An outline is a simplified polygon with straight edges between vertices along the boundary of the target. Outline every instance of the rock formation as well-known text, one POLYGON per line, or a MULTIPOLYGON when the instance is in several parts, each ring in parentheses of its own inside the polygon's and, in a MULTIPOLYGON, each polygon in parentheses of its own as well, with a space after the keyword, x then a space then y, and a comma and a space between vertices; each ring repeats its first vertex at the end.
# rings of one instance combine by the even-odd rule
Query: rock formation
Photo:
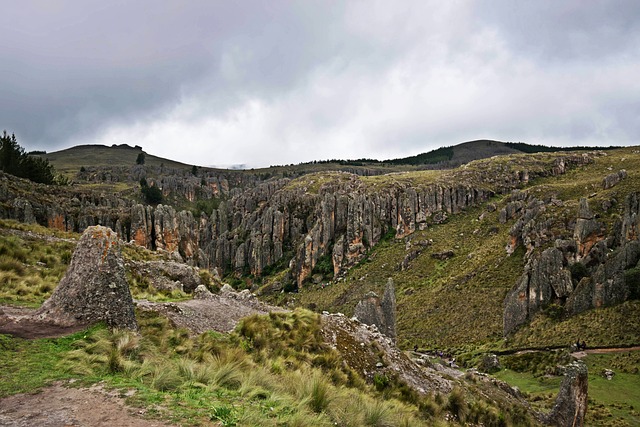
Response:
POLYGON ((124 264, 120 249, 120 243, 115 233, 106 227, 94 226, 86 229, 81 238, 72 257, 68 270, 58 286, 50 297, 34 315, 41 320, 64 325, 82 324, 87 325, 103 321, 110 327, 137 330, 137 325, 133 302, 125 276, 124 264))
POLYGON ((630 299, 639 298, 638 285, 640 278, 640 236, 637 232, 639 228, 640 193, 630 193, 625 199, 623 216, 609 230, 595 217, 586 198, 580 199, 575 221, 561 223, 552 217, 547 217, 547 210, 533 198, 528 199, 527 206, 534 207, 522 209, 511 231, 511 238, 506 250, 509 254, 520 244, 527 246, 527 262, 523 273, 504 300, 504 334, 508 335, 549 305, 555 304, 561 307, 566 315, 574 315, 590 309, 618 304, 630 299), (552 242, 554 247, 538 252, 537 248, 547 246, 552 242))
MULTIPOLYGON (((571 167, 592 162, 589 154, 530 155, 521 165, 516 160, 507 164, 485 160, 474 162, 472 167, 445 172, 436 180, 413 180, 389 174, 382 185, 361 179, 358 175, 342 172, 304 175, 301 179, 272 178, 229 171, 204 171, 197 177, 188 172, 162 167, 135 166, 126 170, 111 170, 108 177, 98 170, 81 179, 118 181, 146 177, 160 186, 166 198, 210 200, 215 196, 219 202, 210 214, 179 211, 169 205, 145 206, 114 194, 99 193, 84 189, 41 186, 34 192, 34 185, 0 175, 0 216, 28 220, 69 231, 82 231, 90 226, 99 224, 112 228, 122 240, 131 241, 152 250, 166 250, 190 264, 226 273, 248 273, 259 275, 268 267, 277 264, 289 269, 288 280, 299 287, 310 278, 319 260, 331 258, 334 276, 339 276, 362 259, 370 248, 391 232, 400 239, 433 224, 445 221, 448 216, 485 202, 495 195, 511 191, 537 177, 561 174, 571 167), (21 197, 29 201, 15 206, 6 202, 21 197)), ((517 214, 517 209, 504 217, 517 214)))
POLYGON ((396 336, 396 306, 395 289, 393 280, 389 277, 382 300, 373 292, 367 293, 359 303, 355 306, 354 316, 361 322, 368 325, 376 325, 380 332, 391 339, 395 342, 396 336))
POLYGON ((545 424, 560 427, 582 427, 584 424, 588 400, 588 374, 586 365, 580 361, 576 361, 565 367, 565 372, 555 404, 550 414, 541 417, 541 421, 545 424))
POLYGON ((172 261, 148 261, 146 262, 132 261, 127 266, 133 273, 141 277, 148 279, 151 285, 158 290, 180 290, 191 294, 202 282, 197 269, 186 264, 172 261))
POLYGON ((608 189, 613 187, 619 183, 621 181, 626 178, 627 178, 627 174, 626 170, 621 170, 616 173, 613 173, 608 175, 603 179, 602 184, 603 189, 608 189))

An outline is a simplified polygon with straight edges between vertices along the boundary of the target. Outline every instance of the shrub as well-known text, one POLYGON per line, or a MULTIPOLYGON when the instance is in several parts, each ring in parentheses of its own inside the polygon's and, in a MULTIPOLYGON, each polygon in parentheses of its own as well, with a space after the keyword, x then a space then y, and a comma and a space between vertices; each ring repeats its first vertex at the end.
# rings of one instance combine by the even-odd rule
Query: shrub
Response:
POLYGON ((589 273, 587 267, 583 264, 579 262, 576 262, 569 267, 572 279, 574 283, 575 284, 579 283, 582 278, 589 276, 589 273))
POLYGON ((453 415, 462 423, 466 422, 465 421, 468 410, 465 400, 464 392, 459 388, 454 388, 449 395, 447 402, 446 409, 453 415))
POLYGON ((307 394, 309 401, 309 405, 310 409, 317 413, 323 412, 329 405, 331 401, 330 390, 329 386, 318 373, 315 373, 307 386, 308 387, 307 394))
POLYGON ((373 378, 373 382, 375 387, 378 391, 381 391, 388 387, 390 382, 389 378, 384 374, 375 373, 373 378))
POLYGON ((329 253, 319 258, 316 264, 313 269, 313 274, 321 274, 326 277, 333 277, 334 270, 333 267, 333 261, 331 253, 329 253))
POLYGON ((626 284, 629 290, 629 299, 640 299, 640 267, 636 267, 625 271, 624 276, 625 280, 625 284, 626 284))

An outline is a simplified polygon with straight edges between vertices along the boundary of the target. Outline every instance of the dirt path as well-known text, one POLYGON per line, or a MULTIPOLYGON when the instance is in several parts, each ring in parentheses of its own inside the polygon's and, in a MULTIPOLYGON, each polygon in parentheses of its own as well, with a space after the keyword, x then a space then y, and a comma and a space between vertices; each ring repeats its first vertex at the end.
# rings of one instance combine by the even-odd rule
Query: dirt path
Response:
POLYGON ((89 388, 72 388, 66 387, 61 383, 57 383, 52 386, 46 387, 36 394, 19 394, 0 399, 0 426, 7 427, 97 427, 101 426, 118 427, 170 427, 171 425, 159 421, 147 420, 143 418, 145 411, 141 409, 129 408, 124 405, 124 399, 115 392, 104 390, 99 384, 89 388))
MULTIPOLYGON (((145 409, 125 407, 123 397, 116 391, 108 391, 99 385, 95 385, 90 388, 79 388, 67 387, 69 383, 57 383, 34 394, 19 394, 0 399, 0 427, 135 427, 169 427, 169 424, 144 419, 145 409)), ((281 309, 265 305, 248 293, 222 292, 221 295, 203 294, 192 300, 176 303, 154 303, 138 301, 138 309, 157 311, 166 315, 179 327, 185 327, 195 334, 210 330, 226 332, 234 328, 241 318, 255 313, 262 314, 281 309)), ((0 305, 0 333, 8 334, 27 339, 63 336, 84 328, 81 324, 68 329, 41 322, 33 318, 34 309, 0 305)))
POLYGON ((573 357, 580 359, 587 356, 589 354, 602 354, 619 353, 633 351, 640 351, 640 346, 635 346, 633 347, 606 348, 593 348, 571 353, 573 357))

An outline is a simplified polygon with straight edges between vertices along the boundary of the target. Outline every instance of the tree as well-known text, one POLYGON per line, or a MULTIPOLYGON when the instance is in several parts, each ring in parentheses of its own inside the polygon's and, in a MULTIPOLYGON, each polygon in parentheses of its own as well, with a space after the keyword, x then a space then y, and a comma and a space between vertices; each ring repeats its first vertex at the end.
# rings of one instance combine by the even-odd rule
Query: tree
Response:
POLYGON ((195 164, 194 166, 193 164, 191 172, 194 176, 197 176, 198 172, 198 168, 195 164))
POLYGON ((29 156, 17 142, 15 134, 9 136, 5 130, 0 138, 0 169, 7 173, 39 183, 50 184, 54 184, 54 169, 47 159, 36 156, 29 156))
POLYGON ((147 203, 155 205, 161 203, 163 198, 162 192, 157 186, 153 185, 149 186, 146 179, 144 177, 140 180, 141 192, 144 198, 147 203))
POLYGON ((144 152, 140 152, 137 157, 136 160, 136 164, 140 165, 144 165, 145 163, 145 154, 144 152))

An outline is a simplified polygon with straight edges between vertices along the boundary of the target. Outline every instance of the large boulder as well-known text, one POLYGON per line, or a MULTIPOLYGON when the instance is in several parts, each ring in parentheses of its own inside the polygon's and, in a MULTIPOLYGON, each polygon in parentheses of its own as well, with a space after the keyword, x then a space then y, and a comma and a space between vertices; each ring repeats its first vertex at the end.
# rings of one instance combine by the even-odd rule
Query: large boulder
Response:
POLYGON ((563 265, 563 253, 557 248, 548 248, 540 254, 536 254, 527 264, 524 272, 516 284, 507 295, 504 302, 504 334, 508 335, 522 324, 528 322, 537 312, 555 302, 566 298, 574 291, 570 272, 563 265))
POLYGON ((183 263, 171 261, 132 261, 126 266, 137 275, 147 279, 155 289, 167 291, 180 290, 191 294, 198 286, 202 284, 198 269, 183 263))
POLYGON ((133 302, 125 276, 125 270, 119 241, 115 232, 108 228, 100 226, 93 226, 86 229, 81 238, 72 257, 69 268, 60 283, 51 296, 35 314, 41 320, 66 326, 104 322, 110 327, 137 330, 138 326, 135 318, 133 302))
POLYGON ((567 426, 578 427, 584 426, 585 414, 586 414, 588 398, 588 373, 586 365, 580 361, 576 361, 565 367, 564 377, 559 390, 554 407, 548 415, 540 417, 544 424, 561 427, 567 426))
POLYGON ((360 322, 369 325, 376 325, 379 331, 389 338, 395 341, 396 337, 396 308, 395 287, 392 279, 389 277, 382 300, 373 292, 367 293, 355 308, 354 315, 360 322))

